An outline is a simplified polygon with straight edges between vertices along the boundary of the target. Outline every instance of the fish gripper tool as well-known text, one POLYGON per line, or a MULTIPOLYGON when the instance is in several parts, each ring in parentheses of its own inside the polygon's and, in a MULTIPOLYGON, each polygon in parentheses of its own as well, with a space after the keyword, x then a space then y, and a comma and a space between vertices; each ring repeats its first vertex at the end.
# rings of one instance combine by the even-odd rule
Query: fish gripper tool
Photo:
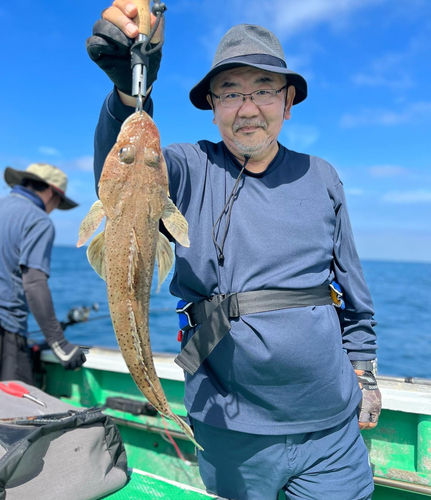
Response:
POLYGON ((136 112, 142 112, 144 101, 147 95, 147 76, 149 65, 149 56, 153 53, 161 49, 164 41, 162 28, 160 41, 156 44, 150 44, 163 18, 164 13, 167 9, 166 5, 158 0, 154 1, 151 11, 156 18, 156 22, 151 30, 150 5, 151 0, 134 0, 138 9, 138 13, 134 20, 139 29, 139 34, 131 48, 132 84, 132 96, 137 98, 136 108, 136 112))

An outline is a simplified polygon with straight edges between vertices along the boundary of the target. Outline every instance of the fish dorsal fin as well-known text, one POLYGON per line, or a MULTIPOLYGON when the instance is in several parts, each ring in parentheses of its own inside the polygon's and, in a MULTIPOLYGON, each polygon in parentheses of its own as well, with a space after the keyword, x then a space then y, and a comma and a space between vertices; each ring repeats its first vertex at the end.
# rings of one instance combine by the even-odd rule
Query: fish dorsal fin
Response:
POLYGON ((162 283, 166 278, 169 272, 173 265, 174 261, 174 253, 167 237, 160 232, 159 231, 158 236, 156 254, 157 265, 158 269, 158 286, 157 291, 159 291, 162 283))
POLYGON ((104 262, 105 252, 105 242, 104 231, 95 237, 92 241, 87 250, 87 256, 90 264, 97 273, 102 279, 106 281, 105 272, 105 266, 104 262))
POLYGON ((79 239, 77 243, 77 247, 80 247, 88 241, 88 240, 101 223, 106 214, 102 202, 98 199, 92 206, 90 210, 82 222, 79 229, 79 239))
POLYGON ((185 218, 174 204, 170 198, 168 198, 168 202, 163 213, 161 217, 166 228, 169 232, 182 246, 189 247, 190 243, 188 236, 188 224, 185 218))

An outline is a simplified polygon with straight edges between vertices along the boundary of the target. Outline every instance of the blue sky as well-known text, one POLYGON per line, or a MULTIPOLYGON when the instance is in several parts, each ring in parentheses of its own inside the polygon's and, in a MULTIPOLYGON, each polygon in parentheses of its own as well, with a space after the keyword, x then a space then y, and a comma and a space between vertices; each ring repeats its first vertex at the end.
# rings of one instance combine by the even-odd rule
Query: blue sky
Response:
MULTIPOLYGON (((228 0, 210 1, 166 0, 166 40, 161 70, 154 88, 155 117, 164 145, 174 142, 194 142, 201 139, 219 140, 218 130, 212 123, 210 113, 194 109, 188 99, 189 89, 208 71, 219 39, 232 26, 242 22, 262 25, 272 30, 282 42, 289 67, 303 75, 309 83, 309 98, 293 108, 291 120, 285 123, 279 139, 288 148, 322 157, 334 165, 344 184, 359 254, 362 259, 383 259, 431 262, 431 2, 427 0, 275 0, 271 2, 228 0)), ((0 165, 23 169, 33 162, 50 162, 65 170, 70 178, 68 194, 81 204, 75 211, 53 213, 57 234, 56 244, 75 245, 80 222, 95 199, 92 169, 93 137, 102 101, 111 88, 110 81, 87 56, 84 43, 101 12, 109 4, 99 0, 64 0, 60 2, 18 0, 0 5, 2 61, 0 84, 0 165)), ((0 196, 8 194, 8 187, 0 179, 0 196)))

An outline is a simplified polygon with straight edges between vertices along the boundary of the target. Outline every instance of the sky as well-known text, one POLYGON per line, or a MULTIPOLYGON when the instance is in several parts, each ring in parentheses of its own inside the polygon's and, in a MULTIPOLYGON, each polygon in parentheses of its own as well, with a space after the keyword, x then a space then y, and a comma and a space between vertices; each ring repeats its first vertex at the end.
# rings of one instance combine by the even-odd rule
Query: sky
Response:
MULTIPOLYGON (((189 90, 209 71, 218 42, 228 29, 239 23, 259 24, 273 31, 282 43, 288 67, 304 76, 308 82, 309 96, 303 103, 293 107, 291 119, 284 124, 278 140, 289 149, 322 157, 335 167, 344 185, 358 252, 361 259, 374 259, 431 262, 431 2, 427 0, 273 0, 269 2, 254 0, 222 0, 214 1, 166 0, 166 38, 161 69, 153 91, 155 106, 154 119, 160 131, 163 145, 178 142, 195 142, 202 139, 219 141, 220 137, 210 111, 195 110, 188 98, 189 90)), ((67 194, 81 205, 72 211, 53 211, 57 245, 73 245, 77 242, 79 224, 96 198, 92 168, 94 132, 102 103, 112 88, 111 80, 87 57, 85 42, 101 12, 111 4, 100 0, 63 0, 57 3, 46 0, 17 0, 0 5, 0 42, 2 49, 0 88, 0 166, 24 169, 32 162, 50 162, 67 172, 69 180, 67 194)), ((1 177, 0 196, 6 196, 10 190, 1 177)))

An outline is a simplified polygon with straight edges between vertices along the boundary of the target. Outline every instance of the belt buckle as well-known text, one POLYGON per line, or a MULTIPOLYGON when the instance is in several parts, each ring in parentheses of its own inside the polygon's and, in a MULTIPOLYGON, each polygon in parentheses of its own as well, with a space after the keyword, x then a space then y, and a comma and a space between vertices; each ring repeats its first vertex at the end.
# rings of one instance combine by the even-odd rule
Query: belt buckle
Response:
POLYGON ((179 317, 180 319, 180 329, 184 332, 188 331, 188 330, 197 326, 197 325, 192 322, 188 309, 194 304, 193 302, 189 302, 184 305, 176 308, 176 313, 180 315, 179 317), (187 322, 188 323, 183 325, 183 322, 181 322, 181 314, 183 314, 186 318, 187 322))

